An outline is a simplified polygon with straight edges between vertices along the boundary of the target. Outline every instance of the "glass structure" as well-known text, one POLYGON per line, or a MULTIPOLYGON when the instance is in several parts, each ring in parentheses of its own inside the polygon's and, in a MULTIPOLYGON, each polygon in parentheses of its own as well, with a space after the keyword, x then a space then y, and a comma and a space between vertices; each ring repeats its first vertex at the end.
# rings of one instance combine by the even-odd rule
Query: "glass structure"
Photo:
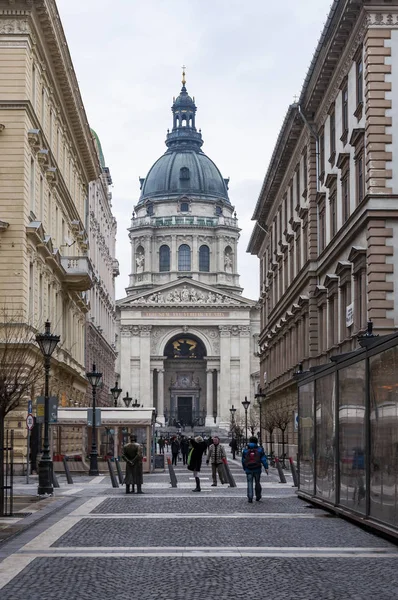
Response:
POLYGON ((209 272, 210 270, 210 254, 209 247, 206 245, 202 245, 199 250, 199 271, 204 272, 209 272))
POLYGON ((178 270, 181 271, 190 271, 191 269, 191 251, 190 247, 186 244, 182 244, 179 248, 178 253, 178 270))
POLYGON ((159 271, 161 272, 165 272, 170 271, 170 250, 169 246, 165 245, 162 245, 159 250, 159 271))

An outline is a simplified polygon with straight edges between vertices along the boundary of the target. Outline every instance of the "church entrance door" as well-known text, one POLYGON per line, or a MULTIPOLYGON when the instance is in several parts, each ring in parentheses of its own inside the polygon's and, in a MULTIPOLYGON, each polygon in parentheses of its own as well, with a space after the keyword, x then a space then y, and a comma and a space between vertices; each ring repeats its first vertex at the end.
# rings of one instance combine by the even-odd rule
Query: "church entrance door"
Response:
POLYGON ((192 421, 192 396, 177 396, 178 417, 178 421, 183 425, 191 425, 192 421))

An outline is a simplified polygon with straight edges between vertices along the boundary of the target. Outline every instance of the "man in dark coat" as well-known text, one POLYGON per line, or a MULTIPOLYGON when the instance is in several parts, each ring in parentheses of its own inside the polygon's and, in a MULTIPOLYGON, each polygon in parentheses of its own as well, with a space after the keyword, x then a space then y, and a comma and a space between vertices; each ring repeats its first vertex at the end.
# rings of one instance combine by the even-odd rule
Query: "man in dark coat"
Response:
POLYGON ((230 445, 232 456, 235 461, 236 450, 237 452, 238 446, 236 438, 232 438, 232 439, 229 445, 230 445))
POLYGON ((183 437, 182 438, 180 444, 181 452, 183 460, 183 465, 187 464, 187 460, 189 449, 189 441, 185 436, 183 437))
POLYGON ((178 455, 180 448, 180 444, 177 438, 173 437, 171 440, 172 463, 172 465, 177 465, 177 461, 178 455))
POLYGON ((200 481, 198 474, 200 472, 202 461, 202 457, 207 447, 206 444, 201 436, 194 437, 196 438, 191 438, 190 442, 192 450, 190 454, 190 458, 188 466, 188 470, 193 471, 196 483, 196 487, 192 492, 201 492, 200 481))
POLYGON ((132 435, 130 437, 130 443, 126 444, 123 449, 122 458, 126 463, 126 471, 124 484, 126 484, 126 494, 134 493, 135 484, 137 487, 137 494, 143 494, 141 487, 143 482, 143 458, 142 447, 139 443, 138 445, 136 436, 132 435), (130 485, 132 489, 130 493, 130 485))

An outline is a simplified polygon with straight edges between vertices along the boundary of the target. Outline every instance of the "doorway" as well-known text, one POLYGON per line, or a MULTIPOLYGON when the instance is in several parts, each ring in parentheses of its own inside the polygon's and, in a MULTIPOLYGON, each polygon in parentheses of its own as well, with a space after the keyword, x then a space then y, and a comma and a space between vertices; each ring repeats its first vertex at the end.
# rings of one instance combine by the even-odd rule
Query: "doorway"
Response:
POLYGON ((177 396, 178 417, 178 421, 183 425, 191 425, 192 421, 192 396, 177 396))

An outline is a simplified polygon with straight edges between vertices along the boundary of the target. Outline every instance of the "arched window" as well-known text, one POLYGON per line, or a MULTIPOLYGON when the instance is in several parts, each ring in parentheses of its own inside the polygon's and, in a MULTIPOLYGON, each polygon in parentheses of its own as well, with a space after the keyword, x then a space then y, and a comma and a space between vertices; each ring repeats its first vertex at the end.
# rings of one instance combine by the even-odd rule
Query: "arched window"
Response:
POLYGON ((180 205, 180 211, 183 212, 189 212, 189 203, 187 202, 181 202, 180 205))
POLYGON ((209 272, 210 268, 210 256, 209 247, 206 245, 202 245, 199 250, 199 271, 204 272, 209 272))
POLYGON ((161 272, 165 272, 170 271, 170 250, 169 246, 165 245, 162 245, 159 250, 159 271, 161 272))
POLYGON ((180 170, 180 180, 189 180, 190 178, 190 173, 189 168, 185 167, 182 167, 180 170))
POLYGON ((181 271, 190 271, 191 269, 191 251, 190 247, 186 244, 182 244, 179 248, 178 251, 178 270, 181 271))

